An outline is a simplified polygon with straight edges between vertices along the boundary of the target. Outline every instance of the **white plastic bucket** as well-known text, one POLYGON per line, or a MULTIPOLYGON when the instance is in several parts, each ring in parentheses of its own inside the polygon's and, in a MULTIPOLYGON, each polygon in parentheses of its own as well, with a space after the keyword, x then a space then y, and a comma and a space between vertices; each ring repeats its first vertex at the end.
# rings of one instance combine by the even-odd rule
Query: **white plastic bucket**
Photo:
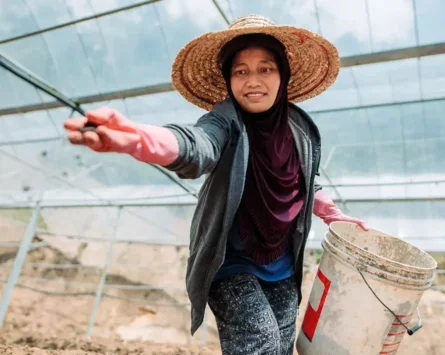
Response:
POLYGON ((431 287, 437 263, 431 256, 409 243, 371 228, 367 233, 354 223, 334 222, 330 226, 322 245, 324 250, 310 296, 308 305, 296 345, 299 355, 395 355, 406 330, 405 326, 411 329, 418 321, 417 307, 424 291, 431 287))

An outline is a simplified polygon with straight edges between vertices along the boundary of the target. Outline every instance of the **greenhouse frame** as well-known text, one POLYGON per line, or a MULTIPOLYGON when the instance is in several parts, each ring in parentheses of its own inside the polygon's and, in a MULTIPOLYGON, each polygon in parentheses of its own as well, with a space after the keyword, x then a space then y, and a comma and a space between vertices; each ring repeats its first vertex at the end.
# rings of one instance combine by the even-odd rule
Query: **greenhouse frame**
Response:
MULTIPOLYGON (((441 0, 397 0, 391 1, 353 0, 285 0, 280 7, 272 0, 243 1, 225 0, 78 0, 0 0, 0 232, 0 247, 12 254, 0 287, 3 293, 0 304, 0 324, 4 324, 16 291, 19 287, 88 298, 85 336, 92 337, 104 297, 120 297, 116 290, 139 291, 164 290, 170 296, 149 299, 134 298, 135 302, 157 305, 156 299, 163 299, 162 307, 188 308, 183 275, 188 249, 190 223, 204 178, 183 180, 164 168, 142 163, 122 154, 98 154, 87 148, 70 145, 62 123, 66 118, 83 116, 86 111, 103 106, 113 107, 135 121, 156 125, 175 123, 192 125, 206 112, 189 103, 175 91, 170 78, 171 66, 176 54, 187 42, 206 32, 222 30, 237 17, 251 13, 265 15, 277 24, 303 27, 322 35, 336 45, 341 57, 340 75, 334 85, 321 95, 297 104, 308 112, 320 129, 322 140, 322 158, 318 182, 342 210, 366 221, 372 227, 403 239, 434 255, 445 253, 445 58, 445 3, 441 0), (52 283, 43 276, 27 276, 27 268, 56 270, 97 268, 100 272, 91 284, 52 283), (47 246, 57 249, 77 263, 27 262, 30 252, 47 246), (133 283, 110 282, 109 274, 123 276, 133 283)), ((315 216, 307 248, 318 252, 327 226, 315 216)), ((195 342, 207 343, 212 331, 206 323, 195 342)))

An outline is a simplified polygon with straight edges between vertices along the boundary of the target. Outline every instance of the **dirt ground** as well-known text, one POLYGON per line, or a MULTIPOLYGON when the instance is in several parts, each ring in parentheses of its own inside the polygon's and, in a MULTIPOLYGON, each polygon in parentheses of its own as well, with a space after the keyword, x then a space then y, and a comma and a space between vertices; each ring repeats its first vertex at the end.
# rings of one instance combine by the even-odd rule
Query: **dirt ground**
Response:
POLYGON ((100 354, 113 355, 188 355, 208 355, 217 354, 220 350, 215 346, 207 346, 193 345, 183 346, 167 344, 152 344, 145 342, 132 342, 124 343, 118 340, 94 340, 89 342, 82 339, 70 338, 71 339, 55 338, 47 338, 35 336, 18 336, 11 338, 9 337, 8 344, 0 344, 0 354, 11 355, 86 355, 96 355, 100 354))
MULTIPOLYGON (((96 269, 62 270, 25 267, 19 282, 29 288, 15 288, 5 323, 0 332, 0 354, 27 355, 66 355, 102 354, 133 355, 139 354, 162 355, 201 355, 220 354, 216 332, 210 326, 206 341, 214 344, 200 346, 201 334, 197 335, 191 345, 188 336, 189 315, 185 306, 169 307, 152 305, 155 304, 172 302, 165 293, 158 291, 107 291, 109 296, 102 299, 93 330, 91 339, 87 341, 86 334, 94 299, 94 289, 90 284, 96 284, 100 277, 100 270, 96 269), (57 295, 56 292, 74 292, 75 296, 57 295), (84 284, 75 286, 70 285, 74 281, 84 284), (50 295, 41 290, 51 291, 50 295), (147 304, 140 304, 142 299, 147 304), (131 301, 134 297, 138 302, 131 301)), ((405 355, 417 355, 421 354, 444 355, 445 339, 442 334, 445 327, 445 295, 437 291, 426 291, 421 302, 420 310, 424 319, 424 327, 412 337, 405 336, 398 353, 405 355)), ((73 262, 56 250, 45 247, 30 252, 26 262, 66 263, 73 262)), ((3 249, 0 253, 0 278, 5 280, 9 273, 13 254, 3 249)), ((304 290, 310 290, 314 276, 313 271, 306 274, 304 285, 304 290)), ((108 283, 132 284, 121 278, 112 275, 107 278, 108 283)), ((303 306, 297 324, 298 329, 305 311, 303 306)), ((306 305, 309 292, 307 291, 301 305, 306 305)), ((1 293, 5 284, 0 284, 1 293)))

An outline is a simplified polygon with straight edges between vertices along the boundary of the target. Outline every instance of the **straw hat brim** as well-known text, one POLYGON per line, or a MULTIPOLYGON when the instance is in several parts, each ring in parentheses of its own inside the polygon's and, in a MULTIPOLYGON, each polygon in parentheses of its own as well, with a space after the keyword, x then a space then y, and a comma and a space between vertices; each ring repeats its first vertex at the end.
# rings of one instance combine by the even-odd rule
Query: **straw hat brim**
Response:
POLYGON ((218 64, 218 56, 222 47, 234 37, 245 34, 261 33, 273 36, 284 45, 291 70, 291 76, 288 88, 288 100, 292 102, 300 102, 319 95, 335 82, 339 72, 340 61, 337 49, 326 39, 308 30, 289 26, 258 26, 223 30, 205 34, 193 40, 180 50, 174 61, 172 69, 172 83, 176 90, 187 100, 193 104, 208 111, 217 103, 227 98, 228 94, 225 82, 218 64))

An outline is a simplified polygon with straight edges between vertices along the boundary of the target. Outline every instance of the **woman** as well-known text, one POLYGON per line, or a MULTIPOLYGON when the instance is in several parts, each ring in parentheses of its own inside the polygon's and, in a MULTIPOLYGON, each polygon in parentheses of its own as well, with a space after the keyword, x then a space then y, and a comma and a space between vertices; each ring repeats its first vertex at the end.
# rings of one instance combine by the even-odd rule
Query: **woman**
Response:
POLYGON ((269 20, 260 16, 245 16, 235 21, 227 30, 201 36, 188 44, 178 55, 173 66, 172 76, 175 87, 187 100, 208 111, 193 127, 173 124, 162 127, 138 124, 109 108, 103 108, 90 112, 83 118, 67 120, 64 126, 70 130, 69 139, 74 144, 83 144, 98 152, 115 152, 126 153, 141 161, 160 165, 177 173, 180 178, 194 179, 204 174, 208 175, 201 190, 191 229, 190 254, 187 269, 187 289, 192 306, 192 335, 201 325, 207 301, 216 318, 223 354, 292 354, 296 334, 295 323, 300 301, 304 250, 311 223, 312 212, 328 224, 339 220, 357 223, 366 229, 364 222, 343 214, 315 182, 320 160, 320 136, 317 128, 308 115, 290 101, 301 101, 321 93, 334 82, 339 70, 338 54, 334 47, 324 39, 303 29, 276 26, 269 20), (96 131, 79 132, 88 121, 98 125, 96 131))

